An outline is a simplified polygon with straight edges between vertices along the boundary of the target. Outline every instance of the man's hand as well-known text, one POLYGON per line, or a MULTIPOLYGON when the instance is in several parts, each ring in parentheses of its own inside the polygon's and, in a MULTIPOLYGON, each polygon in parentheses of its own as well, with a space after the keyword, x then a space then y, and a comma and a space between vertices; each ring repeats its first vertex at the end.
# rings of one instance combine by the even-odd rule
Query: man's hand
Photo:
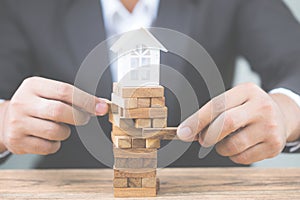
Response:
POLYGON ((288 97, 284 95, 278 94, 269 95, 256 85, 250 83, 246 83, 238 86, 213 99, 205 105, 197 112, 187 119, 179 126, 177 134, 183 141, 192 141, 196 137, 201 145, 208 147, 216 144, 216 150, 220 155, 227 156, 234 162, 242 164, 248 164, 278 155, 283 149, 287 141, 292 141, 299 138, 300 128, 300 123, 299 118, 300 114, 300 110, 296 103, 288 97))
POLYGON ((0 128, 0 144, 13 153, 18 154, 38 154, 45 155, 54 153, 58 151, 62 141, 67 139, 70 135, 70 127, 66 124, 75 125, 83 125, 88 123, 91 115, 102 115, 106 114, 108 107, 104 100, 95 97, 76 88, 69 84, 42 78, 36 77, 25 79, 15 93, 11 100, 1 105, 0 128))

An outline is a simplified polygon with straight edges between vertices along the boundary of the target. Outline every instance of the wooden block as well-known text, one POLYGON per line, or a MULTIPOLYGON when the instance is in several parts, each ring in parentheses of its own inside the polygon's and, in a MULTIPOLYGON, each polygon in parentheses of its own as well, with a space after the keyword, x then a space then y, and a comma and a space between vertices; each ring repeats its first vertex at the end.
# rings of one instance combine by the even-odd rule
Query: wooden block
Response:
POLYGON ((115 136, 129 136, 137 138, 142 138, 142 129, 130 128, 125 129, 127 130, 122 129, 117 126, 113 126, 112 129, 112 137, 115 136))
POLYGON ((113 104, 114 104, 122 108, 128 109, 137 108, 138 106, 138 99, 136 98, 122 98, 114 93, 112 93, 111 97, 113 104))
POLYGON ((142 134, 144 138, 159 138, 163 140, 172 139, 180 139, 177 136, 177 127, 168 127, 166 128, 143 128, 143 132, 142 134))
POLYGON ((113 124, 112 129, 112 136, 132 136, 130 135, 129 134, 129 133, 122 129, 117 126, 114 126, 113 124))
POLYGON ((147 138, 146 141, 146 148, 151 149, 156 149, 160 148, 160 139, 158 138, 147 138))
MULTIPOLYGON (((144 164, 144 159, 153 159, 151 158, 128 158, 127 168, 135 169, 144 168, 143 162, 144 164)), ((148 167, 151 168, 153 167, 148 167)))
POLYGON ((165 97, 154 97, 156 98, 151 98, 151 107, 165 107, 165 97))
POLYGON ((118 188, 127 188, 128 186, 128 180, 125 176, 124 178, 114 177, 113 182, 113 187, 118 188))
POLYGON ((117 158, 157 158, 157 150, 155 149, 138 148, 136 149, 122 149, 114 147, 113 149, 114 157, 117 158))
POLYGON ((146 148, 146 139, 137 138, 133 138, 132 141, 132 148, 146 148))
POLYGON ((142 186, 142 178, 128 178, 128 187, 131 188, 141 188, 142 186))
POLYGON ((160 182, 159 178, 156 178, 156 186, 157 194, 160 189, 160 182))
POLYGON ((156 188, 114 188, 114 197, 118 198, 133 197, 155 197, 157 193, 157 192, 156 188))
POLYGON ((113 114, 117 114, 118 112, 118 106, 116 104, 112 103, 110 106, 110 108, 113 114))
POLYGON ((147 108, 151 107, 151 98, 138 98, 137 101, 137 107, 140 108, 147 108))
POLYGON ((135 119, 135 128, 151 128, 152 122, 151 124, 151 119, 135 119))
POLYGON ((132 172, 133 168, 134 170, 141 169, 149 169, 149 170, 158 168, 157 167, 157 159, 155 158, 115 158, 114 161, 115 161, 114 166, 117 169, 124 169, 124 170, 128 169, 128 172, 132 172), (131 171, 129 170, 132 169, 131 171))
POLYGON ((126 128, 130 127, 134 127, 134 120, 130 119, 125 119, 120 117, 120 114, 113 114, 110 122, 115 126, 117 126, 123 129, 126 128))
POLYGON ((120 128, 124 130, 133 128, 135 127, 135 123, 133 119, 130 119, 120 118, 120 115, 118 114, 114 114, 113 117, 113 124, 114 126, 118 126, 120 128))
POLYGON ((146 178, 142 178, 142 187, 145 188, 156 188, 157 182, 156 177, 152 177, 148 178, 148 177, 146 178))
POLYGON ((157 168, 157 159, 149 158, 143 158, 143 168, 157 168))
POLYGON ((128 158, 115 158, 114 161, 114 167, 117 168, 128 168, 128 158))
POLYGON ((114 122, 114 117, 112 112, 110 110, 108 114, 109 114, 109 122, 113 124, 114 122))
POLYGON ((119 85, 118 88, 118 95, 123 98, 144 98, 159 97, 163 97, 164 95, 164 88, 161 86, 137 87, 123 87, 119 85))
POLYGON ((132 148, 132 138, 129 136, 115 136, 113 133, 112 136, 112 140, 114 144, 117 148, 128 149, 128 148, 132 148))
POLYGON ((118 94, 118 83, 117 82, 113 82, 113 91, 112 89, 113 93, 118 94))
POLYGON ((123 118, 132 119, 149 118, 166 118, 167 116, 167 107, 162 107, 164 108, 145 108, 127 109, 123 109, 120 114, 120 117, 123 118))
MULTIPOLYGON (((152 128, 165 128, 167 124, 167 118, 155 118, 157 119, 152 119, 152 128)), ((142 128, 146 128, 148 127, 144 127, 142 128)))
POLYGON ((119 169, 114 169, 114 177, 125 178, 135 177, 138 178, 145 178, 156 177, 156 169, 151 169, 153 168, 148 169, 144 168, 136 169, 118 168, 119 169))

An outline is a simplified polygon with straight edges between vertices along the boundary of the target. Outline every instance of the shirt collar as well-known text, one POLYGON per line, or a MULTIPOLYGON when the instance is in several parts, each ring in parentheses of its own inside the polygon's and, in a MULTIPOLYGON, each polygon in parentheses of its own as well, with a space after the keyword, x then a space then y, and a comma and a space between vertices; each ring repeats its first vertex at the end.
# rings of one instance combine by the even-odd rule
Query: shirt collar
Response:
POLYGON ((101 0, 102 8, 103 15, 108 19, 111 19, 115 13, 117 13, 121 16, 123 17, 127 17, 134 16, 136 13, 137 12, 141 11, 141 9, 145 9, 149 13, 152 20, 156 20, 155 19, 157 15, 159 3, 159 0, 139 0, 132 13, 131 13, 125 8, 120 0, 101 0))

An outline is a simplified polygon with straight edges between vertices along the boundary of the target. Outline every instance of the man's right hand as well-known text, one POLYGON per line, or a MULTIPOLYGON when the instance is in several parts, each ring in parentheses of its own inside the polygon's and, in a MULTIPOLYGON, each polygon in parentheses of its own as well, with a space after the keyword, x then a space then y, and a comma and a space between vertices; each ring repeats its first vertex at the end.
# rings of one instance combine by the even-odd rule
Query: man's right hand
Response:
POLYGON ((76 126, 85 125, 89 120, 91 115, 104 115, 108 112, 108 107, 104 99, 97 98, 69 84, 43 78, 35 77, 25 79, 10 101, 5 102, 1 107, 0 120, 0 151, 2 142, 4 148, 15 154, 36 154, 45 155, 54 153, 58 151, 61 145, 61 141, 66 140, 70 135, 70 128, 67 124, 76 126))

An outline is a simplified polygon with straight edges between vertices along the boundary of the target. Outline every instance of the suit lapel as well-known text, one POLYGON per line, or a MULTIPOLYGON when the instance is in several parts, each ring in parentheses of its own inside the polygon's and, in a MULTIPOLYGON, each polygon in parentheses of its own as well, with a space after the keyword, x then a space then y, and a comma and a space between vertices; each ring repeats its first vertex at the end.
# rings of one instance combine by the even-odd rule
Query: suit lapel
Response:
POLYGON ((193 3, 189 0, 184 1, 180 0, 160 0, 160 2, 157 19, 156 20, 153 24, 154 27, 161 27, 179 31, 186 34, 189 34, 190 29, 191 25, 191 20, 192 14, 191 10, 193 9, 193 3))
MULTIPOLYGON (((101 5, 99 0, 77 0, 70 2, 70 6, 65 16, 65 29, 66 39, 68 43, 70 51, 72 55, 72 63, 76 72, 85 58, 89 53, 89 52, 95 48, 95 46, 106 39, 106 34, 102 14, 102 10, 101 5)), ((101 92, 97 92, 100 96, 106 97, 110 96, 112 81, 110 70, 106 70, 105 75, 102 76, 98 87, 101 92)))
POLYGON ((66 14, 65 20, 66 34, 66 38, 69 42, 70 50, 73 54, 73 58, 76 64, 76 67, 80 67, 79 66, 83 60, 92 49, 98 44, 106 38, 106 35, 103 20, 100 2, 99 0, 88 0, 90 1, 82 0, 77 0, 72 2, 69 9, 66 14))
MULTIPOLYGON (((191 35, 192 27, 192 19, 193 15, 192 15, 194 7, 192 0, 181 1, 183 0, 161 0, 157 18, 153 26, 158 27, 166 28, 177 31, 183 33, 187 35, 191 35)), ((170 52, 166 54, 162 53, 161 59, 161 63, 169 66, 183 74, 187 71, 186 64, 184 60, 179 58, 179 56, 173 55, 170 52)), ((161 35, 156 35, 159 40, 163 43, 164 39, 167 42, 170 38, 168 34, 161 35), (163 38, 166 37, 166 39, 163 38)), ((174 81, 173 85, 177 85, 174 87, 180 88, 180 82, 174 81)), ((161 73, 161 80, 165 80, 164 76, 168 77, 168 74, 161 73)), ((174 41, 174 45, 171 43, 172 48, 176 48, 176 41, 174 41)), ((184 51, 188 51, 190 49, 187 47, 180 47, 185 48, 184 51)))

